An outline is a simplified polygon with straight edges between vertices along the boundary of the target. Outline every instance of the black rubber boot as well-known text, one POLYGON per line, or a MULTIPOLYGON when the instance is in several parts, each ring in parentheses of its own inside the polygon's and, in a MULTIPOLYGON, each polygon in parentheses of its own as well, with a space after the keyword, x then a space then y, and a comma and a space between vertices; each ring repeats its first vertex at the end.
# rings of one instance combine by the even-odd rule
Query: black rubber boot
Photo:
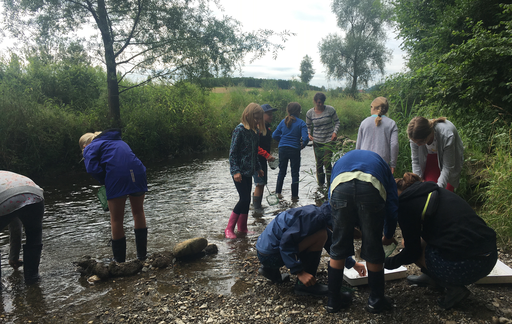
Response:
MULTIPOLYGON (((303 252, 299 254, 299 258, 303 266, 304 271, 316 277, 318 265, 319 265, 322 251, 313 251, 309 252, 303 252)), ((307 287, 301 282, 297 279, 294 289, 295 294, 300 295, 325 296, 328 294, 328 289, 327 285, 321 284, 317 282, 315 285, 307 287)))
POLYGON ((319 174, 317 170, 317 181, 319 186, 323 186, 325 183, 325 173, 323 173, 323 171, 320 173, 319 174))
POLYGON ((409 285, 412 285, 420 287, 427 287, 433 283, 434 282, 432 278, 431 278, 427 275, 423 273, 420 275, 411 275, 407 276, 407 281, 409 285))
POLYGON ((23 266, 24 270, 24 275, 25 283, 28 285, 35 283, 39 280, 39 268, 40 260, 42 249, 43 244, 33 245, 29 245, 23 244, 23 256, 24 262, 23 266))
POLYGON ((444 287, 441 285, 431 276, 426 268, 421 268, 421 270, 422 274, 418 276, 416 275, 410 275, 407 277, 407 281, 409 285, 421 287, 428 287, 433 290, 441 292, 444 291, 444 287))
POLYGON ((126 258, 126 237, 123 237, 123 238, 115 240, 111 240, 113 254, 114 256, 114 261, 115 261, 119 263, 125 262, 126 258))
POLYGON ((276 189, 275 193, 277 194, 281 194, 282 193, 282 189, 284 182, 284 178, 283 180, 279 180, 278 178, 276 185, 276 189))
POLYGON ((443 283, 438 284, 446 289, 446 296, 442 297, 437 300, 439 306, 444 309, 449 309, 455 306, 467 298, 471 293, 464 285, 454 285, 443 283))
POLYGON ((257 272, 261 275, 270 280, 274 283, 281 283, 289 281, 290 277, 288 273, 283 273, 282 275, 279 269, 280 268, 272 268, 266 267, 262 265, 257 272))
POLYGON ((148 234, 147 228, 142 228, 140 229, 134 229, 137 254, 137 259, 141 261, 142 261, 146 260, 147 256, 147 232, 148 234))
POLYGON ((346 291, 342 292, 341 291, 342 284, 343 280, 343 275, 344 269, 338 269, 332 268, 329 264, 328 271, 328 297, 329 295, 327 306, 324 307, 328 313, 334 313, 338 312, 342 309, 349 307, 352 301, 352 297, 350 293, 346 291))
POLYGON ((388 310, 392 309, 392 299, 384 295, 385 282, 384 275, 384 269, 378 272, 368 271, 368 283, 371 290, 367 305, 366 310, 371 313, 379 313, 388 310))
POLYGON ((298 194, 299 190, 299 184, 298 182, 296 183, 292 183, 291 186, 292 199, 294 199, 294 198, 298 200, 299 198, 298 194))

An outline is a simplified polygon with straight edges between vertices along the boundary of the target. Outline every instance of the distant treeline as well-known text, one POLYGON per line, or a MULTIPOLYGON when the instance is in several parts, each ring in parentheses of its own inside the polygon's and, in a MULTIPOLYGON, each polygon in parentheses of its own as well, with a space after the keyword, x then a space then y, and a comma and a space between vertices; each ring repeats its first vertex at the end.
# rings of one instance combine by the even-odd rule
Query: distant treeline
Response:
POLYGON ((320 91, 325 91, 325 87, 319 87, 311 85, 305 84, 299 81, 290 80, 274 79, 262 79, 250 77, 221 77, 219 78, 209 78, 201 80, 201 85, 209 88, 222 87, 227 87, 240 86, 250 88, 265 88, 266 86, 275 87, 279 88, 284 90, 293 89, 298 85, 307 86, 307 90, 320 91))

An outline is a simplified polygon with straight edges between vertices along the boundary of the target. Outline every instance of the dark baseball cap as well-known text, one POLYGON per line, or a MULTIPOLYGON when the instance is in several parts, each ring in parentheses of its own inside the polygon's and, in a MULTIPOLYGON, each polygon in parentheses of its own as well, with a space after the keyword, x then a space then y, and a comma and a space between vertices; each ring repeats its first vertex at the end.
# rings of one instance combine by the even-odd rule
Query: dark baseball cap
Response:
POLYGON ((279 109, 273 108, 268 104, 264 104, 260 106, 263 108, 263 109, 265 113, 270 112, 276 111, 279 109))

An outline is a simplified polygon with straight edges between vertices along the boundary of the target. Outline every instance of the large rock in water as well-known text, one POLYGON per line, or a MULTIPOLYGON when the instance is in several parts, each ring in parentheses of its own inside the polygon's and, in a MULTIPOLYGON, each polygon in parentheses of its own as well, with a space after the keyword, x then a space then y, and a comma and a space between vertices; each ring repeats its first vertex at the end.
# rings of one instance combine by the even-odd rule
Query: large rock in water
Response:
POLYGON ((175 257, 177 258, 181 258, 193 255, 199 253, 208 246, 208 241, 204 238, 193 238, 180 243, 176 245, 173 252, 175 257))

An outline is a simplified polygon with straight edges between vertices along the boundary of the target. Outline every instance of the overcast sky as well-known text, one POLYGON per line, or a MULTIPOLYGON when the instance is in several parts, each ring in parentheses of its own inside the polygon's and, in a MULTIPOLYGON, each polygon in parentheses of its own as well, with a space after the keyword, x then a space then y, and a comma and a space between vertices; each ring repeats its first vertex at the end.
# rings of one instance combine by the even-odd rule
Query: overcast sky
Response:
MULTIPOLYGON (((321 63, 318 48, 319 42, 329 34, 336 33, 341 34, 341 30, 336 26, 336 18, 330 9, 331 1, 327 0, 314 1, 306 0, 262 0, 251 2, 236 0, 219 0, 224 10, 224 14, 233 17, 242 23, 244 32, 261 29, 271 29, 277 32, 287 30, 296 34, 284 44, 285 49, 279 52, 275 61, 270 53, 264 57, 250 64, 248 57, 243 68, 242 75, 248 77, 291 80, 293 78, 299 79, 300 71, 300 64, 304 56, 308 55, 312 58, 315 75, 310 83, 319 87, 334 88, 340 86, 345 87, 347 82, 328 81, 321 63)), ((395 39, 395 35, 390 31, 386 44, 387 48, 392 50, 392 60, 385 67, 386 76, 404 70, 404 54, 399 48, 399 41, 395 39)), ((0 52, 5 55, 5 49, 12 43, 5 39, 0 44, 0 52)), ((233 76, 242 76, 237 73, 233 76)), ((374 83, 380 81, 375 79, 374 83)))
MULTIPOLYGON (((289 30, 297 35, 285 43, 285 50, 279 52, 277 59, 274 61, 271 54, 251 64, 247 61, 243 71, 243 76, 249 77, 283 79, 288 80, 294 77, 299 78, 300 72, 300 63, 305 55, 309 55, 313 61, 313 67, 316 73, 310 84, 318 86, 325 86, 326 88, 345 87, 347 82, 328 81, 325 74, 325 69, 321 63, 318 48, 319 42, 328 35, 334 33, 341 34, 341 29, 336 26, 336 17, 330 10, 331 1, 325 0, 316 1, 306 0, 260 0, 256 2, 244 2, 242 6, 240 0, 219 0, 225 10, 225 14, 234 17, 242 23, 245 31, 255 30, 265 28, 277 31, 289 30)), ((404 71, 404 54, 399 48, 400 42, 395 39, 395 35, 390 33, 385 46, 393 52, 392 59, 385 67, 386 75, 404 71)))

